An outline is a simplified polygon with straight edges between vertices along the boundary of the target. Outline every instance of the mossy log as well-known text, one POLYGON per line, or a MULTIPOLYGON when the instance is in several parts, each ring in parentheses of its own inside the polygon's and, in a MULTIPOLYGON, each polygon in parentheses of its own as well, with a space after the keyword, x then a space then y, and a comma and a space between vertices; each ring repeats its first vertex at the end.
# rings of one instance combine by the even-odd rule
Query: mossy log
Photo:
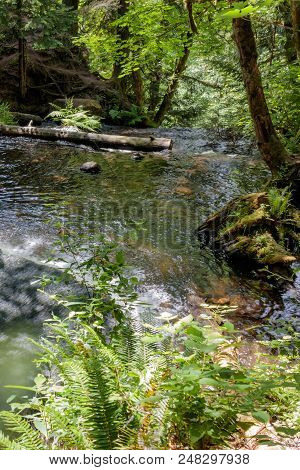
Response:
POLYGON ((278 268, 282 266, 286 273, 286 268, 296 261, 299 252, 300 232, 300 211, 291 205, 287 198, 286 207, 283 206, 284 197, 288 198, 284 192, 281 197, 280 190, 274 189, 279 192, 275 194, 280 210, 276 206, 268 192, 253 193, 234 199, 200 226, 198 230, 198 237, 202 244, 210 246, 214 250, 221 251, 240 268, 266 267, 271 271, 278 272, 278 268))
POLYGON ((172 148, 172 139, 163 138, 128 136, 79 132, 66 130, 66 129, 27 127, 12 126, 0 125, 0 135, 6 136, 17 137, 17 136, 51 140, 63 140, 81 144, 86 144, 100 148, 102 147, 109 148, 124 148, 148 151, 158 151, 172 148))

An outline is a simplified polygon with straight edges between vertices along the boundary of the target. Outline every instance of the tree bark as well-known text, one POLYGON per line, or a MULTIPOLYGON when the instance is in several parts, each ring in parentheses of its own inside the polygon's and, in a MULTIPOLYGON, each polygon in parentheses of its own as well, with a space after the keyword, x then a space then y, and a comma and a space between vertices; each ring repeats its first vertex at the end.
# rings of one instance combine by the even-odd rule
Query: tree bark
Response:
POLYGON ((280 12, 283 19, 285 39, 285 50, 286 58, 288 63, 293 63, 297 58, 296 48, 295 48, 293 31, 292 24, 291 4, 291 0, 286 0, 278 6, 280 12))
POLYGON ((139 137, 118 135, 102 134, 79 132, 70 131, 62 129, 28 127, 10 126, 0 125, 0 135, 15 137, 19 136, 26 137, 49 140, 63 140, 81 144, 83 143, 100 148, 126 148, 138 150, 157 151, 167 149, 171 149, 173 144, 171 139, 164 138, 144 137, 139 137))
POLYGON ((193 4, 192 0, 184 0, 184 5, 188 12, 189 22, 189 30, 187 34, 187 39, 184 46, 183 54, 177 62, 175 68, 174 74, 165 94, 161 104, 154 118, 155 125, 161 125, 166 115, 169 111, 171 107, 172 101, 179 84, 180 79, 186 67, 189 58, 194 35, 198 33, 197 26, 194 19, 193 12, 193 4))
POLYGON ((197 26, 194 18, 193 11, 193 0, 185 0, 185 4, 188 12, 190 25, 191 31, 194 33, 192 34, 197 34, 198 32, 197 26))
POLYGON ((67 7, 73 10, 77 11, 79 7, 79 0, 63 0, 63 2, 65 5, 67 7))
POLYGON ((132 72, 132 76, 134 88, 135 99, 136 105, 140 108, 142 108, 144 104, 144 86, 141 71, 137 70, 132 72))
MULTIPOLYGON (((120 87, 122 91, 125 96, 127 95, 130 88, 133 90, 135 103, 139 108, 142 108, 144 104, 144 86, 141 71, 139 70, 133 70, 131 76, 131 83, 129 83, 128 77, 123 77, 119 78, 122 68, 120 64, 116 63, 114 67, 114 77, 119 80, 120 87)), ((118 27, 117 31, 117 35, 119 36, 121 43, 125 43, 129 40, 130 34, 129 28, 127 26, 123 27, 118 27)), ((129 6, 129 0, 119 0, 118 17, 122 17, 127 13, 129 6)), ((129 53, 128 49, 123 49, 124 53, 128 55, 129 53)))
POLYGON ((250 17, 242 17, 233 20, 233 35, 238 49, 243 78, 247 94, 250 111, 255 129, 258 146, 264 160, 274 175, 277 173, 288 163, 288 154, 277 135, 273 125, 264 92, 260 71, 258 65, 258 57, 255 38, 253 31, 250 17))
POLYGON ((149 104, 148 111, 152 117, 155 112, 156 109, 159 104, 160 98, 160 88, 162 76, 162 69, 161 64, 158 64, 151 75, 149 89, 149 104))
POLYGON ((27 44, 23 34, 23 0, 17 0, 18 29, 18 62, 19 84, 19 92, 21 100, 25 99, 27 92, 27 44))
POLYGON ((182 57, 178 61, 172 79, 165 94, 161 104, 154 118, 154 122, 159 126, 163 121, 166 115, 170 109, 174 95, 178 87, 181 76, 185 69, 187 64, 190 53, 190 45, 184 45, 184 51, 182 57))
POLYGON ((298 0, 291 0, 292 23, 293 30, 293 34, 295 47, 297 54, 298 60, 300 60, 300 1, 298 0))
POLYGON ((63 4, 71 11, 73 12, 74 16, 74 20, 71 25, 70 32, 73 36, 76 36, 78 33, 78 14, 79 4, 79 0, 63 0, 63 4))
POLYGON ((24 38, 19 38, 18 42, 19 46, 19 91, 21 99, 24 100, 26 96, 27 92, 27 59, 26 55, 27 47, 26 39, 24 38))

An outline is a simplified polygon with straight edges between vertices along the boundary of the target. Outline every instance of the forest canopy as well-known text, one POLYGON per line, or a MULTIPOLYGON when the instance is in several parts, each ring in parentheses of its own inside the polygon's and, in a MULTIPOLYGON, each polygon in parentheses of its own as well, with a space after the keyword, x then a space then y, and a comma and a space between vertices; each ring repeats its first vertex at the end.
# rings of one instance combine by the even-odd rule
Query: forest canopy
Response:
MULTIPOLYGON (((8 234, 0 232, 0 273, 4 280, 0 301, 1 341, 14 354, 18 321, 23 349, 24 325, 41 324, 33 342, 39 353, 35 361, 39 372, 31 387, 11 386, 27 394, 9 396, 0 415, 0 449, 21 450, 104 449, 250 449, 262 445, 299 447, 299 337, 294 316, 300 301, 295 286, 300 250, 300 67, 300 1, 287 0, 0 0, 0 130, 1 142, 0 215, 8 234), (55 238, 53 258, 49 239, 55 238), (182 141, 173 146, 173 135, 182 141), (46 318, 45 337, 40 336, 46 318), (138 246, 140 232, 145 237, 138 246), (125 254, 133 265, 126 265, 125 254)), ((20 372, 25 361, 20 350, 12 368, 20 372)))
POLYGON ((299 142, 299 112, 300 95, 299 88, 299 10, 298 1, 282 0, 258 0, 235 2, 224 0, 130 0, 73 0, 42 1, 38 0, 4 0, 0 6, 1 57, 5 72, 15 59, 15 37, 19 40, 19 53, 25 57, 20 65, 20 94, 24 97, 34 87, 39 90, 43 102, 50 102, 54 95, 71 97, 71 94, 92 95, 84 76, 82 85, 71 88, 62 83, 63 77, 51 74, 67 65, 86 75, 87 69, 103 83, 94 90, 104 105, 106 119, 112 122, 133 125, 169 125, 206 127, 218 130, 227 129, 236 134, 252 135, 253 131, 235 45, 232 36, 232 19, 248 16, 251 20, 255 33, 264 88, 274 124, 282 139, 291 151, 295 151, 299 142), (37 76, 37 67, 42 76, 37 76), (42 87, 47 81, 47 90, 42 87))

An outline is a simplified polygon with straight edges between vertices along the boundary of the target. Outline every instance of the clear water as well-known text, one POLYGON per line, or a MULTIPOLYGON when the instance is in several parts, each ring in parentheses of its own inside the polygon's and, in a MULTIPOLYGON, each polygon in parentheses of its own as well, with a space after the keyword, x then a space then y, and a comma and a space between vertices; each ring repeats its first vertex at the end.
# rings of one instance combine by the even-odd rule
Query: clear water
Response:
MULTIPOLYGON (((182 314, 188 312, 199 313, 199 304, 204 300, 215 302, 230 296, 232 304, 240 305, 232 320, 241 328, 260 322, 271 322, 272 330, 283 321, 296 327, 299 320, 299 278, 293 287, 284 293, 270 291, 262 283, 240 278, 223 260, 217 260, 209 250, 199 248, 194 232, 202 221, 234 196, 259 189, 268 176, 264 166, 245 142, 230 142, 196 129, 154 130, 157 135, 171 136, 175 143, 173 151, 153 154, 141 153, 143 160, 133 160, 137 152, 94 151, 86 147, 76 147, 62 143, 0 138, 0 387, 9 384, 29 384, 36 372, 32 362, 34 351, 28 338, 38 339, 42 333, 42 324, 56 308, 43 294, 39 293, 34 280, 50 269, 44 262, 57 235, 54 225, 57 220, 69 220, 80 231, 105 232, 122 246, 133 269, 141 280, 140 296, 151 304, 154 312, 159 309, 182 314), (91 160, 97 161, 103 170, 97 175, 82 174, 79 169, 82 163, 91 160)), ((0 391, 0 407, 5 406, 5 401, 12 391, 0 391)))

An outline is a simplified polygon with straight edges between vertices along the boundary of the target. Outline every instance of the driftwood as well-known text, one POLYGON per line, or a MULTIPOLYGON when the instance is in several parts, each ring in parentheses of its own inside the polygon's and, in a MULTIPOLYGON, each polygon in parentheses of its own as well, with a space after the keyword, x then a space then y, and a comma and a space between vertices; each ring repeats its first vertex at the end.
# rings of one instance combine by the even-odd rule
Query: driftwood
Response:
POLYGON ((149 151, 157 151, 172 148, 172 140, 166 138, 144 137, 136 137, 108 134, 102 134, 79 132, 62 129, 47 128, 27 127, 0 125, 0 135, 14 137, 18 136, 49 140, 63 140, 81 144, 86 144, 100 148, 102 147, 109 148, 124 148, 149 151))

